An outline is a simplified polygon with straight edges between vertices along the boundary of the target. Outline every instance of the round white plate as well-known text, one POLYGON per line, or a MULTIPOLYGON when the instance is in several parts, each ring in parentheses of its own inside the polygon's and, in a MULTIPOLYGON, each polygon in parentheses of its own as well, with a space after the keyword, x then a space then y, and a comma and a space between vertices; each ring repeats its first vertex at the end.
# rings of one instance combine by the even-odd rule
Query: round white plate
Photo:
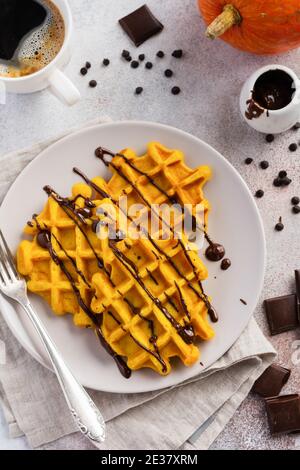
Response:
MULTIPOLYGON (((192 368, 187 368, 176 362, 170 376, 162 377, 150 370, 134 371, 129 381, 121 376, 114 362, 103 350, 91 331, 76 329, 70 316, 58 317, 53 314, 47 304, 37 296, 29 295, 34 307, 63 356, 81 383, 90 388, 109 392, 128 393, 146 392, 174 385, 198 374, 221 357, 236 341, 249 321, 257 302, 262 287, 265 262, 265 243, 262 222, 253 198, 246 185, 235 169, 214 149, 200 140, 180 130, 156 123, 138 122, 117 122, 88 128, 64 138, 44 151, 32 162, 25 169, 10 188, 0 209, 0 225, 14 253, 22 237, 22 229, 32 214, 40 212, 47 198, 42 189, 48 183, 61 194, 68 196, 72 185, 80 179, 71 170, 76 165, 91 177, 98 175, 108 177, 109 173, 94 155, 95 148, 101 145, 116 152, 125 147, 133 147, 139 155, 144 152, 149 141, 159 141, 168 147, 181 149, 185 153, 187 164, 192 168, 206 163, 212 167, 214 176, 205 189, 206 197, 211 201, 212 207, 209 223, 209 232, 214 240, 224 244, 228 256, 232 262, 232 267, 226 272, 220 270, 220 264, 205 261, 209 269, 209 278, 204 284, 205 290, 211 297, 220 317, 219 322, 214 325, 216 336, 212 341, 201 344, 201 359, 192 368), (248 305, 241 303, 240 299, 244 299, 248 305)), ((0 297, 0 306, 5 319, 16 338, 30 354, 46 367, 50 367, 48 358, 32 326, 21 309, 0 297)))

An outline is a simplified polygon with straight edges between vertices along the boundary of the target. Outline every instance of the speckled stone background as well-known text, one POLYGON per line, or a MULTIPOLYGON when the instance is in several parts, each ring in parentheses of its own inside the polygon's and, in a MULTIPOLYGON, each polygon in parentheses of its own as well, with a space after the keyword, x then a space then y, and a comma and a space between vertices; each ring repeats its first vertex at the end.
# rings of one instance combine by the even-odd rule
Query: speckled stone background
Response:
MULTIPOLYGON (((150 120, 169 124, 183 129, 199 137, 215 147, 236 167, 254 193, 258 189, 265 190, 265 197, 257 201, 264 223, 267 241, 268 259, 264 290, 260 299, 295 292, 293 270, 300 267, 300 215, 291 214, 290 198, 300 194, 300 149, 293 154, 288 151, 289 143, 300 141, 300 132, 291 131, 276 138, 273 144, 267 144, 263 136, 250 129, 240 118, 238 104, 238 98, 242 84, 253 71, 263 65, 274 62, 291 66, 300 76, 300 50, 278 57, 256 57, 235 50, 221 41, 211 42, 204 38, 204 26, 198 12, 195 0, 146 0, 148 4, 165 26, 165 30, 136 51, 117 23, 118 19, 144 3, 140 0, 70 0, 75 22, 74 53, 67 72, 82 92, 82 101, 73 108, 65 108, 47 91, 29 96, 8 96, 6 107, 1 105, 0 122, 0 169, 2 154, 23 147, 57 134, 63 130, 107 113, 115 120, 136 119, 150 120), (154 64, 153 70, 145 70, 143 66, 134 71, 126 62, 121 61, 120 54, 123 48, 129 49, 134 56, 143 52, 154 64), (274 188, 271 183, 281 168, 287 170, 293 182, 288 188, 274 188), (79 70, 86 60, 92 61, 92 69, 87 77, 79 76, 79 70), (172 59, 169 54, 176 48, 182 48, 186 52, 183 60, 172 59), (280 233, 274 231, 274 226, 281 215, 286 229, 280 233), (183 92, 175 97, 170 92, 172 85, 179 85, 183 92), (270 168, 264 171, 259 168, 259 162, 263 159, 270 161, 270 168), (174 78, 166 79, 163 74, 166 68, 174 69, 174 78), (133 94, 136 86, 144 86, 144 93, 138 97, 133 94), (88 88, 88 81, 93 78, 98 81, 98 87, 94 89, 88 88), (159 49, 163 49, 167 55, 163 60, 154 56, 159 49), (105 56, 111 60, 111 65, 106 68, 100 64, 105 56), (248 167, 244 164, 245 157, 252 157, 255 162, 248 167)), ((237 412, 227 427, 213 445, 213 449, 293 449, 297 444, 295 437, 283 437, 273 438, 269 435, 263 403, 251 394, 237 412)), ((278 362, 293 369, 292 377, 283 392, 300 392, 300 365, 292 365, 293 341, 300 339, 300 330, 284 333, 271 339, 279 355, 278 362)), ((24 440, 8 441, 4 423, 0 421, 0 448, 27 448, 24 440)), ((255 313, 256 318, 267 337, 269 332, 260 302, 255 313)), ((46 448, 67 448, 69 444, 67 437, 58 443, 50 444, 46 448)), ((82 448, 86 447, 86 441, 82 440, 82 448)))

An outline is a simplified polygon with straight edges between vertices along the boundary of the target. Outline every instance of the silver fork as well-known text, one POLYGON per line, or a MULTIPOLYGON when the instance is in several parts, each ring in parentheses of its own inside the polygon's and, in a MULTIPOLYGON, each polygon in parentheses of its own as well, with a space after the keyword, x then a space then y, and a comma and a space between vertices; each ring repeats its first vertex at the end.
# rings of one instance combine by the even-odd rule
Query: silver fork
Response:
POLYGON ((75 378, 65 363, 52 340, 48 334, 39 318, 31 305, 27 295, 27 288, 25 280, 20 277, 15 266, 14 260, 1 230, 0 231, 0 292, 5 296, 18 302, 22 307, 33 324, 41 339, 47 351, 70 411, 80 431, 98 448, 105 438, 105 422, 99 410, 94 403, 91 398, 75 378))

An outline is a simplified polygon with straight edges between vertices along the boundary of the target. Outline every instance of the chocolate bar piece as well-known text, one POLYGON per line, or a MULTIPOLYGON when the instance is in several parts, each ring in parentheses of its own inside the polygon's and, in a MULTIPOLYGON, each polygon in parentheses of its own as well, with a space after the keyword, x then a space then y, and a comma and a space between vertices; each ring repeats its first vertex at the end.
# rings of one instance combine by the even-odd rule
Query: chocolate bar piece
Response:
POLYGON ((151 12, 147 5, 142 6, 130 14, 119 20, 120 25, 137 47, 148 39, 161 31, 164 27, 151 12))
POLYGON ((287 433, 300 432, 300 398, 298 394, 291 395, 287 395, 269 398, 266 399, 266 407, 270 429, 272 435, 276 434, 287 433))
POLYGON ((298 308, 298 303, 296 294, 288 295, 265 300, 265 307, 268 321, 271 333, 271 335, 274 335, 297 328, 299 327, 298 308))
POLYGON ((256 381, 252 389, 252 391, 258 394, 263 397, 273 397, 278 395, 283 387, 287 382, 291 374, 291 370, 276 364, 272 364, 271 366, 267 368, 264 372, 256 381))

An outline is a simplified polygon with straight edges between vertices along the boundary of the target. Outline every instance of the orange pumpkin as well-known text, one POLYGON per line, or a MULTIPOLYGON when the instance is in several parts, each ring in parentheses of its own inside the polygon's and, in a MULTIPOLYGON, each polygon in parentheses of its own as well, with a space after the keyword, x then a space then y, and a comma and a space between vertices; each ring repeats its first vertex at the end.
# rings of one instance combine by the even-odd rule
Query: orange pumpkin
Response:
POLYGON ((207 37, 213 39, 220 36, 225 41, 237 48, 249 52, 259 54, 278 54, 296 48, 300 46, 300 0, 198 0, 199 6, 206 23, 209 25, 206 32, 207 37))

